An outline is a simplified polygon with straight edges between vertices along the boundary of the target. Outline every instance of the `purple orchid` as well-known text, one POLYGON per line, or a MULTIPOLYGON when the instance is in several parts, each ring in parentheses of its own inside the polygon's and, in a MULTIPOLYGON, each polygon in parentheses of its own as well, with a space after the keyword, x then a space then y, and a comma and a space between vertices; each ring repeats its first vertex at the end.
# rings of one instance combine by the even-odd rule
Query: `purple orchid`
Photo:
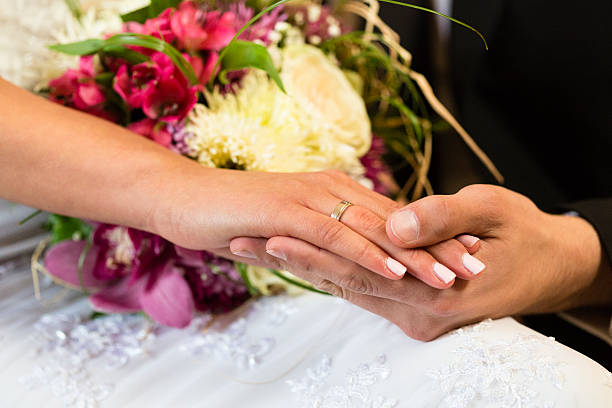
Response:
POLYGON ((194 309, 216 313, 231 310, 246 300, 250 296, 231 262, 202 251, 193 251, 176 246, 157 235, 129 228, 104 224, 99 224, 93 234, 92 245, 86 256, 80 273, 76 265, 86 245, 85 241, 63 241, 50 248, 45 257, 45 267, 54 278, 71 287, 85 289, 91 292, 90 301, 95 310, 108 313, 130 313, 143 311, 155 321, 171 327, 186 327, 193 318, 194 309))

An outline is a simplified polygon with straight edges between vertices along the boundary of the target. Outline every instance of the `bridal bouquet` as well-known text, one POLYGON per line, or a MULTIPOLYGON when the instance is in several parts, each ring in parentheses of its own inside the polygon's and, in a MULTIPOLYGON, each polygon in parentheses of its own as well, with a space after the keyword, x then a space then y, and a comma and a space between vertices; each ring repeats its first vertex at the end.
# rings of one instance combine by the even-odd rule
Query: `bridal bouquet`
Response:
MULTIPOLYGON (((346 1, 333 8, 312 2, 283 0, 270 5, 264 0, 254 0, 233 2, 152 0, 150 4, 122 16, 122 29, 97 38, 50 46, 51 50, 78 57, 78 65, 68 69, 41 89, 52 101, 112 121, 171 150, 207 166, 252 171, 298 172, 340 169, 375 190, 401 199, 432 192, 426 176, 431 153, 431 122, 425 100, 444 119, 469 138, 435 98, 424 78, 410 69, 410 54, 399 46, 398 37, 377 17, 377 2, 346 1), (410 177, 402 188, 394 186, 391 167, 410 166, 410 177), (348 24, 356 16, 365 19, 364 31, 351 31, 348 24)), ((52 234, 43 262, 33 261, 33 270, 46 272, 58 283, 87 292, 95 310, 103 312, 142 312, 166 326, 185 327, 197 310, 220 314, 232 310, 250 297, 315 288, 285 272, 248 266, 204 252, 181 248, 153 234, 121 226, 104 224, 51 214, 48 224, 52 234)), ((76 19, 83 18, 77 1, 68 1, 76 19)))

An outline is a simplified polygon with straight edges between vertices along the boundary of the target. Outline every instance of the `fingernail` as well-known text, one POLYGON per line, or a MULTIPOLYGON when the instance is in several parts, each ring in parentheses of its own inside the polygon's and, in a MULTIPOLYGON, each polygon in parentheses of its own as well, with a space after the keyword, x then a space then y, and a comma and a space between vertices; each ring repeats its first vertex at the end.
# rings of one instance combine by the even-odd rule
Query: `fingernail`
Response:
POLYGON ((287 261, 287 258, 285 254, 277 250, 269 249, 267 249, 266 252, 270 255, 277 258, 284 260, 282 261, 287 261))
POLYGON ((449 269, 445 266, 439 263, 435 263, 433 267, 433 270, 437 277, 441 280, 446 284, 447 284, 457 277, 455 273, 454 273, 449 269))
POLYGON ((399 239, 407 243, 414 241, 419 237, 419 224, 415 213, 410 210, 403 210, 392 215, 391 220, 391 229, 393 234, 399 239))
POLYGON ((486 268, 485 264, 481 262, 481 261, 471 255, 467 253, 465 253, 462 257, 462 261, 464 266, 471 272, 475 275, 480 273, 480 272, 486 268))
POLYGON ((470 248, 474 246, 480 239, 477 237, 471 235, 463 234, 465 235, 461 235, 456 238, 459 242, 467 248, 470 248))
POLYGON ((232 251, 232 254, 242 257, 247 258, 253 259, 257 259, 257 256, 253 253, 249 251, 245 250, 239 250, 237 251, 232 251))
POLYGON ((389 270, 393 273, 398 276, 404 276, 407 270, 407 268, 395 259, 389 257, 389 258, 386 259, 386 265, 389 270))

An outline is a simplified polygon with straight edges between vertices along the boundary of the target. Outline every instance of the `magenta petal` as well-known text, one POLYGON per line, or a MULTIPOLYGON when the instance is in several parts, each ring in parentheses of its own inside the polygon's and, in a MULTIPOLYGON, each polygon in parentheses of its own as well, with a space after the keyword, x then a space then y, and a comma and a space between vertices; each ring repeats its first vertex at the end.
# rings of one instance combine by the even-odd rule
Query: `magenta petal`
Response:
POLYGON ((88 107, 100 104, 105 101, 105 96, 95 83, 89 84, 83 84, 78 88, 77 93, 77 98, 75 98, 75 103, 77 108, 81 109, 85 109, 88 107))
POLYGON ((175 250, 177 254, 180 258, 180 263, 184 265, 198 268, 203 266, 206 264, 204 260, 203 253, 202 251, 198 251, 189 249, 175 245, 175 250))
POLYGON ((145 313, 158 322, 169 327, 185 328, 191 321, 193 316, 194 304, 192 293, 186 281, 172 263, 168 263, 151 288, 140 293, 140 303, 145 313))
POLYGON ((144 289, 145 283, 145 279, 141 279, 131 284, 129 283, 130 279, 126 276, 112 285, 90 297, 90 302, 95 310, 107 313, 132 313, 142 310, 139 299, 140 295, 144 289))
POLYGON ((44 260, 45 268, 51 276, 69 285, 78 288, 84 287, 89 290, 105 286, 107 282, 103 280, 96 279, 93 274, 95 264, 98 254, 98 249, 93 247, 89 250, 86 256, 81 273, 81 279, 79 278, 78 263, 80 257, 86 245, 86 241, 77 241, 67 240, 59 243, 50 248, 46 254, 44 260))

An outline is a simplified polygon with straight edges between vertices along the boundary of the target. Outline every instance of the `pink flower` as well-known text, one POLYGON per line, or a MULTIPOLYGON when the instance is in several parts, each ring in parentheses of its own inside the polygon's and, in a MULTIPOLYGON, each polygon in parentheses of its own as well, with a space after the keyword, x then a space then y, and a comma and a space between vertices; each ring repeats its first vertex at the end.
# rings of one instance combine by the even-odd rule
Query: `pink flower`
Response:
POLYGON ((92 114, 109 119, 109 114, 104 111, 104 105, 106 97, 101 86, 96 83, 94 79, 95 75, 92 56, 80 57, 79 70, 69 69, 60 77, 49 81, 50 95, 50 99, 55 102, 92 114))
POLYGON ((170 147, 172 142, 172 136, 170 132, 168 132, 166 123, 158 122, 152 119, 146 118, 128 125, 128 129, 132 131, 148 138, 165 147, 170 147))
POLYGON ((175 69, 172 62, 168 56, 160 52, 157 52, 151 55, 151 61, 149 61, 132 66, 125 64, 121 65, 118 70, 114 79, 113 88, 128 104, 132 108, 138 108, 142 107, 144 96, 148 88, 155 86, 155 84, 163 76, 167 76, 172 75, 175 69))
POLYGON ((360 160, 366 171, 364 176, 374 183, 374 191, 387 196, 391 191, 396 191, 397 187, 394 182, 391 170, 384 161, 383 157, 387 152, 383 139, 373 134, 371 148, 360 160))
MULTIPOLYGON (((147 117, 156 121, 175 123, 185 118, 197 101, 197 93, 201 87, 191 86, 179 69, 175 67, 170 58, 162 52, 156 52, 151 55, 151 60, 134 66, 122 65, 118 70, 114 80, 113 88, 128 104, 133 109, 142 108, 147 117)), ((153 133, 146 131, 148 136, 153 133)), ((193 57, 196 62, 197 57, 193 57)))
POLYGON ((45 256, 45 268, 54 278, 64 284, 78 289, 83 287, 91 292, 90 301, 95 309, 107 313, 130 313, 143 311, 155 321, 171 327, 185 327, 190 323, 195 309, 216 313, 228 311, 238 306, 248 298, 249 294, 232 261, 217 257, 204 251, 195 251, 176 246, 156 235, 130 228, 101 224, 96 227, 93 237, 93 244, 85 257, 82 269, 78 269, 79 259, 87 242, 67 240, 54 245, 45 256))
POLYGON ((153 36, 172 44, 176 37, 171 28, 170 20, 174 10, 171 8, 167 8, 157 17, 146 20, 144 24, 140 24, 135 22, 128 22, 123 25, 123 32, 130 32, 153 36))
MULTIPOLYGON (((283 13, 284 5, 281 5, 270 12, 262 16, 258 21, 248 28, 240 35, 240 39, 248 41, 260 40, 266 44, 270 43, 269 35, 277 23, 287 19, 287 15, 283 13)), ((229 5, 229 11, 235 15, 234 22, 234 26, 236 31, 243 27, 254 15, 254 9, 246 6, 244 0, 233 2, 229 5)))
MULTIPOLYGON (((211 77, 215 66, 219 58, 219 54, 216 52, 209 52, 205 64, 201 57, 195 56, 191 56, 187 54, 183 55, 185 58, 192 66, 200 84, 206 85, 211 77)), ((218 73, 221 67, 217 67, 216 73, 218 73)))
POLYGON ((147 87, 144 93, 142 109, 147 117, 161 121, 172 123, 178 122, 185 118, 197 101, 198 86, 190 87, 186 80, 180 71, 176 70, 170 75, 164 75, 155 82, 153 86, 147 87))
POLYGON ((208 11, 199 7, 191 1, 184 1, 179 6, 172 16, 170 22, 172 30, 178 40, 179 47, 189 50, 219 50, 229 43, 235 33, 234 24, 234 13, 228 12, 222 14, 218 11, 208 11))
POLYGON ((45 265, 49 273, 66 284, 78 288, 84 285, 86 289, 95 292, 89 299, 96 310, 109 313, 129 313, 143 311, 153 319, 165 325, 175 327, 185 327, 191 322, 195 306, 190 287, 183 277, 183 270, 176 262, 177 257, 173 245, 159 237, 148 233, 123 227, 100 224, 94 233, 93 246, 87 254, 82 270, 78 272, 78 260, 85 245, 84 241, 63 241, 51 248, 45 257, 45 265))

